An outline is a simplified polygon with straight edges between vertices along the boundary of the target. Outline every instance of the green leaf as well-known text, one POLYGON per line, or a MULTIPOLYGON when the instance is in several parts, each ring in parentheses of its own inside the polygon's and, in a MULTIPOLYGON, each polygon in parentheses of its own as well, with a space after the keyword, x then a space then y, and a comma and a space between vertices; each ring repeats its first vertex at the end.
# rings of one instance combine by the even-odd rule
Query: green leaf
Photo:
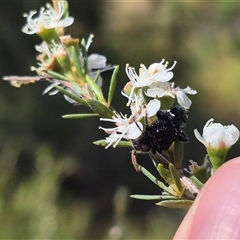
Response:
POLYGON ((60 91, 62 93, 72 99, 81 104, 85 106, 88 106, 88 103, 84 100, 81 98, 80 98, 73 94, 61 87, 56 85, 57 86, 53 86, 60 91))
POLYGON ((63 115, 62 118, 67 119, 76 119, 87 118, 92 117, 96 117, 100 116, 97 114, 93 114, 95 113, 90 114, 86 113, 87 114, 71 114, 63 115))
POLYGON ((119 70, 119 66, 116 66, 113 72, 110 83, 108 95, 108 106, 110 106, 113 98, 117 82, 117 75, 119 70))
POLYGON ((177 193, 173 190, 170 188, 166 186, 154 176, 147 170, 143 167, 141 165, 137 164, 136 168, 137 166, 141 172, 146 176, 153 182, 158 186, 164 190, 166 192, 173 196, 178 197, 178 193, 177 193))
POLYGON ((186 169, 184 169, 184 176, 185 174, 187 178, 188 177, 197 188, 200 189, 203 187, 204 183, 199 180, 196 176, 192 175, 192 173, 191 173, 186 169))
POLYGON ((175 184, 175 185, 177 188, 177 189, 181 195, 182 195, 184 191, 183 190, 179 175, 179 174, 174 165, 170 163, 169 165, 169 169, 171 173, 171 175, 175 184))
POLYGON ((83 98, 87 96, 88 96, 89 92, 88 94, 88 89, 85 87, 81 86, 81 83, 73 82, 71 82, 70 85, 72 89, 76 94, 78 96, 83 96, 83 98))
POLYGON ((84 71, 85 75, 88 71, 88 64, 87 59, 88 57, 87 52, 85 39, 82 39, 81 43, 80 47, 81 46, 82 57, 83 61, 84 71))
POLYGON ((96 98, 96 100, 98 100, 104 104, 108 104, 107 103, 103 95, 102 90, 98 85, 92 78, 87 75, 86 76, 86 81, 89 87, 93 94, 96 98))
POLYGON ((55 80, 63 80, 69 82, 71 81, 65 76, 61 74, 57 73, 53 71, 47 71, 47 75, 48 74, 53 77, 57 79, 55 80))
POLYGON ((94 80, 94 81, 97 85, 98 80, 100 76, 100 71, 99 69, 96 73, 94 80))
POLYGON ((110 109, 100 102, 96 100, 92 99, 87 99, 89 100, 86 100, 89 106, 92 110, 94 112, 98 114, 102 117, 107 118, 112 118, 112 116, 114 116, 113 110, 112 112, 110 109))
POLYGON ((173 208, 187 208, 191 206, 193 202, 192 200, 164 200, 162 201, 161 201, 157 203, 156 204, 156 205, 164 207, 173 208))
POLYGON ((145 195, 133 194, 135 195, 130 195, 131 199, 132 198, 143 200, 170 200, 177 199, 176 197, 167 195, 145 195))
POLYGON ((189 176, 190 179, 197 188, 200 189, 202 188, 204 184, 197 178, 193 175, 190 177, 189 176))
POLYGON ((73 45, 72 45, 67 48, 69 54, 74 65, 76 69, 76 71, 78 75, 81 80, 84 80, 84 76, 79 56, 80 56, 79 45, 77 44, 73 45))
MULTIPOLYGON (((119 141, 118 145, 115 147, 132 147, 132 145, 130 141, 119 141)), ((106 140, 99 140, 92 143, 96 145, 98 146, 101 146, 106 147, 109 143, 106 142, 106 140)))
POLYGON ((163 165, 159 163, 157 166, 157 169, 160 175, 165 181, 166 183, 171 184, 173 181, 170 171, 163 166, 163 165))
POLYGON ((184 143, 178 140, 177 139, 174 143, 174 165, 178 170, 182 169, 183 155, 184 149, 183 144, 184 143))

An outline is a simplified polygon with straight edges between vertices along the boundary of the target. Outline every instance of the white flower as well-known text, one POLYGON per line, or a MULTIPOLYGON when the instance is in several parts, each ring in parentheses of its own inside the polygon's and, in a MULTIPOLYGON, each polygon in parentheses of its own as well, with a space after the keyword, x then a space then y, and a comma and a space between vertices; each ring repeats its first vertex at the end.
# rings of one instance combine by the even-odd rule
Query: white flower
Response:
POLYGON ((142 64, 140 65, 139 74, 139 76, 136 72, 135 69, 131 67, 127 64, 125 70, 127 75, 131 82, 132 86, 131 91, 129 95, 129 100, 127 104, 128 106, 131 102, 131 100, 135 89, 141 87, 149 86, 155 82, 159 82, 163 83, 168 81, 172 79, 173 75, 171 71, 174 67, 176 64, 176 60, 174 63, 171 68, 167 68, 168 62, 164 64, 163 64, 165 60, 164 59, 159 63, 154 63, 150 65, 148 69, 142 64))
POLYGON ((226 149, 230 148, 233 144, 235 144, 239 137, 239 131, 234 125, 230 125, 224 126, 222 124, 218 123, 213 123, 213 119, 210 119, 205 125, 203 129, 203 134, 202 137, 198 131, 195 128, 194 133, 197 139, 207 147, 205 148, 220 149, 226 149))
POLYGON ((101 121, 105 121, 114 122, 117 126, 118 127, 111 128, 107 128, 99 127, 99 128, 104 130, 107 134, 110 134, 110 136, 106 138, 106 142, 109 144, 105 147, 107 148, 112 145, 114 146, 112 147, 116 147, 119 142, 122 138, 129 140, 131 139, 135 139, 141 135, 143 127, 141 123, 135 121, 134 116, 130 116, 128 119, 126 116, 121 115, 117 115, 110 119, 104 118, 100 118, 101 121))
POLYGON ((39 16, 34 18, 34 16, 36 13, 36 11, 32 11, 31 10, 29 14, 23 14, 25 15, 23 16, 27 18, 27 23, 22 29, 23 32, 27 34, 31 34, 40 33, 46 29, 60 28, 69 26, 73 23, 74 19, 71 17, 64 17, 66 5, 65 6, 66 2, 64 1, 57 1, 58 6, 58 10, 56 13, 56 11, 50 4, 46 4, 46 10, 45 8, 41 8, 39 14, 39 16))
POLYGON ((173 98, 175 98, 176 97, 179 104, 180 105, 186 109, 189 109, 191 105, 192 102, 191 101, 187 96, 186 94, 190 94, 192 95, 197 93, 197 92, 189 87, 182 89, 178 87, 176 88, 174 88, 174 83, 168 83, 164 85, 162 83, 160 87, 148 88, 145 94, 150 97, 157 98, 157 97, 160 98, 164 96, 170 96, 173 98))

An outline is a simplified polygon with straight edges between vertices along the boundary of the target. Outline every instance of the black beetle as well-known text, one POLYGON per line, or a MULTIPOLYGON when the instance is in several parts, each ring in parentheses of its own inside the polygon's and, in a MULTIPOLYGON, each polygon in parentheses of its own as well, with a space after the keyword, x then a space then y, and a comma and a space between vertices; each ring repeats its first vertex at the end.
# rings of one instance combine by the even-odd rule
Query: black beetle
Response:
POLYGON ((156 113, 157 118, 149 127, 146 116, 146 127, 140 136, 136 139, 132 140, 134 149, 136 151, 147 152, 151 151, 154 155, 157 152, 161 154, 163 150, 167 150, 175 140, 179 140, 183 142, 187 142, 189 140, 186 134, 184 133, 183 128, 185 127, 187 119, 188 119, 187 110, 178 105, 177 105, 166 111, 160 110, 156 113))

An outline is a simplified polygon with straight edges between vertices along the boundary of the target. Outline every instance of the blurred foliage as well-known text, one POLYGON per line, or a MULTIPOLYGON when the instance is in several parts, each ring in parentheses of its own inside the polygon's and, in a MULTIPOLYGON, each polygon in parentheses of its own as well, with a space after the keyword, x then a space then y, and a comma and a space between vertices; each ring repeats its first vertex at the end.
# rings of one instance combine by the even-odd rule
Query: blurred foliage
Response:
MULTIPOLYGON (((81 107, 75 107, 67 103, 61 95, 52 97, 40 95, 47 84, 30 85, 16 89, 1 80, 0 85, 0 219, 0 238, 51 239, 56 238, 61 239, 117 239, 122 235, 127 239, 171 239, 183 216, 181 212, 157 207, 151 202, 125 199, 125 210, 119 215, 113 195, 120 191, 122 186, 127 186, 125 194, 139 193, 144 194, 156 194, 158 189, 143 176, 135 171, 131 165, 129 151, 121 149, 105 149, 94 146, 91 142, 106 137, 98 130, 99 120, 65 120, 60 117, 65 114, 87 112, 81 107)), ((105 55, 111 64, 120 64, 118 88, 112 105, 125 114, 126 99, 119 94, 127 79, 124 70, 126 62, 137 68, 141 62, 147 66, 164 58, 170 62, 179 61, 174 69, 176 86, 184 87, 189 86, 198 91, 198 95, 192 97, 193 104, 191 108, 187 132, 191 141, 186 145, 185 158, 201 162, 205 156, 204 147, 193 137, 193 129, 197 128, 200 132, 206 121, 212 117, 223 124, 233 124, 240 128, 239 90, 240 63, 240 6, 238 1, 224 2, 198 1, 186 2, 178 1, 172 2, 152 1, 130 2, 112 1, 69 1, 70 15, 74 16, 76 22, 67 30, 72 36, 86 39, 91 32, 96 36, 89 51, 105 55)), ((0 33, 1 37, 0 54, 0 77, 7 75, 31 75, 30 66, 35 64, 35 45, 41 43, 37 36, 25 36, 20 30, 25 22, 22 13, 40 9, 46 1, 0 1, 0 33)), ((229 158, 238 155, 239 142, 230 151, 229 158)), ((151 163, 140 156, 139 162, 151 170, 151 163)), ((103 73, 106 90, 112 73, 103 73)))

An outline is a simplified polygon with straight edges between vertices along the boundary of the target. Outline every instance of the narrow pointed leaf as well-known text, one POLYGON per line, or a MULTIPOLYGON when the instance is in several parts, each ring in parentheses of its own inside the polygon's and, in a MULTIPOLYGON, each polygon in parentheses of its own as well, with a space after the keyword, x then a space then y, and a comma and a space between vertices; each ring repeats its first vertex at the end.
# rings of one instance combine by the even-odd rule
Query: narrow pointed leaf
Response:
POLYGON ((48 74, 53 77, 57 79, 58 80, 63 80, 69 82, 71 81, 65 76, 61 74, 57 73, 53 71, 47 71, 47 75, 48 74))
POLYGON ((193 176, 189 177, 190 179, 197 188, 201 189, 202 188, 204 184, 200 181, 199 181, 197 177, 196 179, 196 177, 192 175, 193 176))
POLYGON ((145 168, 138 164, 137 166, 142 173, 146 176, 153 182, 158 186, 164 190, 164 191, 169 193, 170 195, 175 196, 176 196, 177 198, 178 194, 170 188, 165 185, 154 176, 147 170, 145 168))
POLYGON ((165 168, 162 164, 158 164, 157 167, 157 169, 160 175, 165 181, 166 183, 171 184, 173 181, 171 174, 168 169, 165 168))
POLYGON ((184 175, 191 180, 192 183, 199 189, 201 189, 204 185, 204 183, 200 181, 197 177, 193 175, 186 169, 184 169, 184 175))
POLYGON ((76 119, 87 118, 92 117, 96 117, 100 116, 97 114, 92 113, 94 114, 88 114, 88 113, 86 114, 71 114, 63 115, 62 118, 67 119, 76 119))
POLYGON ((96 99, 105 104, 106 104, 106 101, 103 95, 102 90, 98 85, 92 78, 87 75, 86 76, 86 81, 88 85, 96 99))
POLYGON ((183 190, 179 175, 179 174, 174 165, 173 164, 169 164, 169 169, 171 173, 173 180, 177 189, 181 195, 182 195, 184 191, 183 190))
POLYGON ((193 202, 192 200, 164 200, 162 201, 161 201, 157 203, 156 204, 156 205, 164 207, 173 208, 187 208, 191 206, 193 202))
MULTIPOLYGON (((127 141, 119 141, 119 142, 116 147, 130 147, 132 146, 131 142, 127 141)), ((92 143, 98 146, 102 146, 105 147, 110 143, 106 142, 106 140, 99 140, 92 143)))
POLYGON ((184 148, 183 147, 183 142, 182 142, 178 140, 177 139, 174 143, 174 165, 178 170, 182 169, 183 155, 184 148))
POLYGON ((94 81, 97 85, 98 79, 100 76, 100 71, 99 69, 96 73, 94 80, 94 81))
POLYGON ((76 71, 80 79, 84 79, 84 76, 82 68, 80 61, 79 45, 78 44, 76 45, 72 45, 67 48, 68 51, 72 61, 76 69, 76 71))
POLYGON ((57 86, 53 86, 60 91, 62 93, 72 99, 81 104, 85 106, 88 106, 88 103, 84 100, 81 98, 80 98, 73 94, 61 87, 56 85, 57 86))
POLYGON ((92 99, 87 99, 89 100, 86 100, 89 106, 92 110, 94 112, 98 114, 102 117, 107 118, 113 118, 111 117, 115 115, 114 114, 110 109, 100 102, 96 100, 92 99))
POLYGON ((166 196, 164 195, 145 195, 133 194, 135 195, 130 195, 131 199, 132 198, 143 200, 170 200, 177 199, 176 197, 167 195, 166 196))
POLYGON ((83 68, 85 75, 88 71, 88 64, 87 59, 88 57, 87 52, 85 39, 82 39, 81 43, 80 47, 81 46, 82 57, 83 61, 83 64, 84 68, 83 66, 84 70, 83 68))
POLYGON ((108 106, 110 106, 113 98, 117 82, 117 75, 119 70, 119 66, 116 66, 113 72, 110 83, 108 95, 108 106))

